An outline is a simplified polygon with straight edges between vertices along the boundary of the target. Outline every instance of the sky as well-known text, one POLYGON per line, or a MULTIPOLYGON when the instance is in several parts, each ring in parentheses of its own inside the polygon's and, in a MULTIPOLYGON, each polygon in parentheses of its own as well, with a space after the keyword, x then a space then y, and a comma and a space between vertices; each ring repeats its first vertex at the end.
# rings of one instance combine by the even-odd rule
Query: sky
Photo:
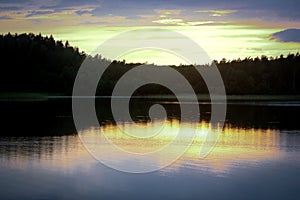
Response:
MULTIPOLYGON (((299 0, 229 0, 225 1, 219 0, 113 0, 0 0, 0 33, 5 34, 9 32, 14 33, 32 32, 47 35, 52 34, 56 40, 69 41, 72 46, 77 46, 80 50, 89 54, 103 42, 121 33, 132 30, 152 27, 176 31, 193 40, 205 50, 211 59, 221 60, 223 58, 232 59, 265 55, 274 57, 284 54, 300 52, 300 14, 299 10, 300 4, 299 0)), ((147 50, 129 54, 122 57, 129 62, 144 62, 162 64, 177 64, 185 62, 165 52, 159 52, 155 50, 147 50)))

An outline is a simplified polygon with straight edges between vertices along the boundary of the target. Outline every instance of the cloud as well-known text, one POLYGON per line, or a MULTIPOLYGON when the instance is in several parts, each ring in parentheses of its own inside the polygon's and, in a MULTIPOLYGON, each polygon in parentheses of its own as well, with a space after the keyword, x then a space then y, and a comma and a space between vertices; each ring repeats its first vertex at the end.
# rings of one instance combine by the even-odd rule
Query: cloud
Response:
POLYGON ((205 13, 209 13, 209 15, 215 17, 219 17, 223 16, 237 12, 237 10, 198 10, 194 12, 205 13))
POLYGON ((181 10, 168 10, 165 9, 161 10, 155 10, 156 12, 162 15, 179 15, 181 12, 181 10))
POLYGON ((188 21, 179 25, 191 26, 195 26, 206 25, 221 24, 219 23, 224 24, 220 22, 216 23, 215 21, 188 21))
POLYGON ((272 39, 282 42, 295 42, 300 43, 300 29, 288 29, 272 34, 271 39, 272 39))
POLYGON ((28 11, 28 14, 24 17, 30 17, 38 15, 45 15, 50 14, 55 12, 52 10, 38 10, 36 11, 28 11))
POLYGON ((165 19, 161 19, 152 21, 152 22, 161 24, 172 25, 178 25, 179 23, 183 23, 183 20, 181 19, 174 19, 169 18, 165 19))
POLYGON ((94 9, 80 9, 82 10, 78 10, 75 12, 76 14, 81 16, 82 15, 87 14, 91 14, 93 10, 94 9))
POLYGON ((164 19, 160 19, 152 21, 153 23, 157 23, 165 25, 171 25, 188 26, 195 26, 206 25, 210 25, 216 23, 215 21, 186 21, 182 19, 178 18, 162 18, 164 19))
POLYGON ((0 20, 9 20, 14 19, 8 16, 0 16, 0 20))
POLYGON ((24 7, 24 3, 10 2, 1 2, 0 0, 0 10, 1 12, 8 11, 13 11, 22 10, 24 7))
POLYGON ((20 10, 23 8, 20 6, 5 6, 4 4, 4 6, 0 4, 0 11, 5 11, 16 10, 20 10))
MULTIPOLYGON (((0 16, 7 16, 0 18, 1 21, 10 18, 18 20, 30 20, 45 19, 46 23, 59 20, 65 21, 63 25, 68 25, 73 26, 77 20, 79 24, 89 20, 92 23, 103 22, 105 25, 118 26, 128 25, 133 26, 146 26, 155 24, 176 25, 190 25, 217 24, 219 19, 232 24, 239 22, 248 25, 251 21, 260 20, 259 24, 267 25, 273 22, 272 27, 278 28, 297 27, 297 23, 300 24, 300 13, 298 9, 299 0, 255 0, 251 1, 241 0, 228 0, 224 2, 224 0, 184 0, 154 0, 150 1, 136 0, 42 0, 0 0, 0 16), (109 17, 107 16, 117 16, 110 22, 101 20, 109 17)), ((11 24, 10 28, 17 24, 11 24)), ((13 19, 8 21, 13 23, 13 19)))

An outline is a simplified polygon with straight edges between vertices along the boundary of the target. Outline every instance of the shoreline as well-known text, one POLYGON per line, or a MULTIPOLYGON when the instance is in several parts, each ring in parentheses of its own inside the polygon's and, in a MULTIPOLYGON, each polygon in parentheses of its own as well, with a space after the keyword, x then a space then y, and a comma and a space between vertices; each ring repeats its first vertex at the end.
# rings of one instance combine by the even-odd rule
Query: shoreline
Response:
MULTIPOLYGON (((72 99, 74 96, 66 96, 58 94, 37 93, 11 92, 6 92, 4 93, 0 93, 0 102, 10 102, 8 101, 17 102, 30 102, 45 101, 63 99, 72 99)), ((226 95, 226 101, 300 101, 300 95, 253 95, 248 94, 246 95, 226 95)), ((134 99, 157 100, 178 100, 172 95, 147 95, 143 96, 117 96, 113 97, 109 96, 78 96, 74 98, 83 99, 87 98, 104 99, 116 98, 125 99, 130 98, 134 99)), ((198 101, 210 101, 210 96, 207 94, 198 94, 197 97, 198 101)), ((179 96, 186 101, 192 100, 191 96, 183 94, 179 96)), ((223 96, 215 96, 216 100, 224 101, 225 99, 223 96)))

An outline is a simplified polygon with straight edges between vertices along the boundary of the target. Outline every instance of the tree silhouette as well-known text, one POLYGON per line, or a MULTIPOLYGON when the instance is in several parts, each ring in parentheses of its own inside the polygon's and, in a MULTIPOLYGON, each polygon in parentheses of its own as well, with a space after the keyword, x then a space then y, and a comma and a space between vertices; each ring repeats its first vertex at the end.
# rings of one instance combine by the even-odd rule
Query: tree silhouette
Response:
MULTIPOLYGON (((81 51, 76 47, 72 47, 69 42, 55 41, 52 35, 44 37, 40 34, 36 35, 32 33, 26 34, 13 34, 9 33, 5 35, 0 35, 0 53, 3 64, 1 65, 0 86, 0 92, 34 92, 57 93, 69 96, 72 92, 73 84, 78 70, 84 59, 92 65, 97 66, 104 62, 107 64, 111 63, 109 67, 104 73, 99 83, 97 95, 111 95, 113 89, 117 81, 126 72, 143 63, 126 63, 125 60, 112 62, 104 58, 100 55, 90 56, 81 51)), ((300 94, 300 53, 284 55, 277 57, 268 57, 264 55, 255 58, 247 57, 243 59, 238 58, 230 61, 224 58, 220 61, 214 61, 220 72, 224 82, 227 94, 300 94)), ((187 65, 181 65, 179 66, 171 66, 185 76, 197 93, 206 93, 208 92, 205 82, 194 67, 187 65)), ((150 85, 141 88, 135 93, 139 95, 156 94, 170 94, 169 90, 163 87, 156 85, 150 85)), ((210 67, 208 65, 195 67, 210 67)))

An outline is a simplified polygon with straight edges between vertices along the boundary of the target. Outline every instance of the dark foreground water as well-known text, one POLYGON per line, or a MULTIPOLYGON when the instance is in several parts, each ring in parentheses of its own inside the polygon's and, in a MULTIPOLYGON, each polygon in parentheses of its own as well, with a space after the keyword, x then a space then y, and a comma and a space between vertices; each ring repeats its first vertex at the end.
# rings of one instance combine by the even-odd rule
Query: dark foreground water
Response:
MULTIPOLYGON (((300 102, 231 102, 228 106, 227 120, 224 129, 211 153, 203 159, 199 158, 199 150, 204 137, 210 129, 209 119, 210 113, 210 105, 204 102, 200 102, 201 117, 194 142, 182 157, 170 166, 155 172, 142 174, 130 174, 117 171, 109 168, 100 163, 90 155, 83 145, 75 130, 69 104, 59 99, 46 102, 1 102, 0 159, 0 199, 300 199, 300 125, 298 116, 300 109, 300 102)), ((125 150, 136 152, 146 152, 154 150, 159 146, 169 142, 181 123, 188 127, 190 123, 180 121, 178 105, 174 102, 162 102, 169 114, 162 135, 154 137, 147 143, 137 142, 129 137, 124 136, 116 126, 108 109, 110 103, 100 99, 97 103, 97 109, 104 134, 113 142, 125 150)), ((135 100, 132 104, 132 114, 137 122, 141 124, 149 123, 147 113, 148 108, 153 102, 141 100, 135 100)), ((96 134, 94 126, 82 130, 82 134, 96 134)), ((129 131, 134 127, 124 121, 124 127, 129 131)), ((106 156, 113 157, 116 161, 124 159, 115 154, 106 156)), ((149 129, 155 127, 155 123, 149 129)))

